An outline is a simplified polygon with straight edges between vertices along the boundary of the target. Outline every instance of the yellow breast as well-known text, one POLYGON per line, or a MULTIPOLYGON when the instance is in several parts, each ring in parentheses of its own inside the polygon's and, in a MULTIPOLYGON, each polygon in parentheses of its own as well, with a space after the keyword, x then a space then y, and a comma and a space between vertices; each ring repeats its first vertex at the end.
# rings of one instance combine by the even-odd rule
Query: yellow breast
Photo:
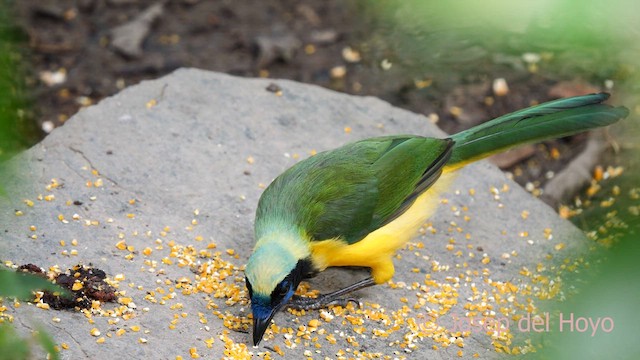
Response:
POLYGON ((375 282, 379 284, 390 280, 394 273, 392 258, 396 251, 416 235, 418 230, 435 211, 440 199, 439 195, 448 188, 455 176, 452 171, 445 171, 437 182, 425 192, 418 196, 412 205, 400 216, 388 224, 374 231, 358 242, 353 244, 348 244, 339 239, 329 239, 322 241, 311 241, 311 257, 314 264, 320 270, 334 266, 358 266, 371 268, 371 274, 375 282))

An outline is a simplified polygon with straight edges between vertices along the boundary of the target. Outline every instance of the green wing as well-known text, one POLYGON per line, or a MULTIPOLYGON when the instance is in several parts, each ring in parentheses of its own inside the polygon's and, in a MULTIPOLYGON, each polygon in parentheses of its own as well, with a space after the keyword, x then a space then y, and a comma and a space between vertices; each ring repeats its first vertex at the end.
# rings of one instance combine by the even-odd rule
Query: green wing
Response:
POLYGON ((452 141, 447 139, 438 139, 415 136, 391 136, 374 138, 348 144, 335 150, 320 153, 297 164, 278 177, 265 191, 261 197, 256 215, 256 236, 272 231, 274 226, 288 225, 296 226, 314 240, 340 237, 349 243, 357 242, 369 233, 402 214, 415 199, 418 194, 430 187, 439 176, 451 153, 452 141))

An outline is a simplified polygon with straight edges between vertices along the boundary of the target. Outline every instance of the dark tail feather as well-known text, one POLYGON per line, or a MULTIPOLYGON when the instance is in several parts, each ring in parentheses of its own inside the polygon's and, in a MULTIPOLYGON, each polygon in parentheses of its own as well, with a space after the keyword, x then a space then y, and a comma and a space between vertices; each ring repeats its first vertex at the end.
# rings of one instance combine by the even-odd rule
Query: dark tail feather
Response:
POLYGON ((612 107, 608 105, 600 104, 610 96, 605 93, 600 93, 557 100, 545 103, 502 116, 480 125, 451 136, 455 144, 448 166, 461 166, 468 162, 477 160, 508 148, 522 144, 567 136, 592 129, 609 125, 628 115, 629 111, 623 107, 612 107))

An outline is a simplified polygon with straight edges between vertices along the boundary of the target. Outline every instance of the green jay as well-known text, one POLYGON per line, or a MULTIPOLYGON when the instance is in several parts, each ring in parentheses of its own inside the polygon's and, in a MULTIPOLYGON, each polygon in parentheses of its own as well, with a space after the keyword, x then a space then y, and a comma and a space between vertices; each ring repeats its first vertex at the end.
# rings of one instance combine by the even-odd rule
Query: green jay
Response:
POLYGON ((386 283, 394 275, 393 254, 415 235, 437 206, 439 193, 445 190, 455 170, 469 163, 517 145, 565 136, 611 124, 628 115, 628 109, 601 104, 610 96, 606 92, 552 101, 511 113, 443 139, 411 135, 400 135, 377 137, 350 143, 336 149, 319 153, 296 164, 277 177, 261 195, 255 218, 255 245, 245 269, 246 281, 253 317, 253 344, 259 344, 275 313, 287 306, 308 309, 315 309, 332 304, 344 304, 352 299, 341 298, 346 294, 372 285, 386 283), (298 297, 294 295, 300 281, 333 266, 353 266, 370 268, 370 276, 343 289, 314 298, 298 297))

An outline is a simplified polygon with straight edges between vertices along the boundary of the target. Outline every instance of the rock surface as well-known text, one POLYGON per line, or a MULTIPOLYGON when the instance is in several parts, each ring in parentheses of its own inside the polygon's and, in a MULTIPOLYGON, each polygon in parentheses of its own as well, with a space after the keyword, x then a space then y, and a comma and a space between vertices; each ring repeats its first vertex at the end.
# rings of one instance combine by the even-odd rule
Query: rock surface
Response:
MULTIPOLYGON (((577 255, 587 242, 580 232, 485 161, 463 168, 422 235, 397 257, 394 283, 359 292, 364 309, 336 309, 298 314, 283 312, 274 318, 280 333, 269 332, 259 347, 251 348, 242 267, 251 252, 253 216, 262 188, 285 169, 314 151, 326 150, 357 139, 387 134, 404 133, 444 136, 426 117, 395 108, 376 98, 349 96, 289 81, 239 78, 192 69, 182 69, 168 76, 137 85, 80 112, 36 146, 12 160, 13 175, 2 180, 9 197, 0 200, 1 261, 16 264, 34 263, 45 268, 56 265, 63 270, 81 262, 103 269, 132 301, 127 314, 86 316, 78 311, 43 310, 25 303, 17 309, 11 301, 3 301, 17 328, 26 331, 40 321, 59 343, 69 345, 60 355, 65 359, 124 357, 138 359, 188 359, 193 351, 204 358, 254 354, 300 358, 304 355, 319 358, 356 357, 364 352, 399 357, 442 359, 498 356, 496 349, 520 349, 529 334, 520 333, 512 315, 524 316, 540 306, 535 287, 554 293, 553 284, 533 280, 534 274, 549 275, 555 261, 577 255), (465 327, 472 316, 509 319, 509 331, 491 337, 478 327, 465 327), (92 337, 93 327, 101 333, 92 337), (281 333, 292 327, 290 335, 281 333)), ((312 289, 330 290, 366 276, 362 270, 331 269, 310 281, 312 289)), ((102 304, 101 309, 123 311, 127 304, 102 304)))

